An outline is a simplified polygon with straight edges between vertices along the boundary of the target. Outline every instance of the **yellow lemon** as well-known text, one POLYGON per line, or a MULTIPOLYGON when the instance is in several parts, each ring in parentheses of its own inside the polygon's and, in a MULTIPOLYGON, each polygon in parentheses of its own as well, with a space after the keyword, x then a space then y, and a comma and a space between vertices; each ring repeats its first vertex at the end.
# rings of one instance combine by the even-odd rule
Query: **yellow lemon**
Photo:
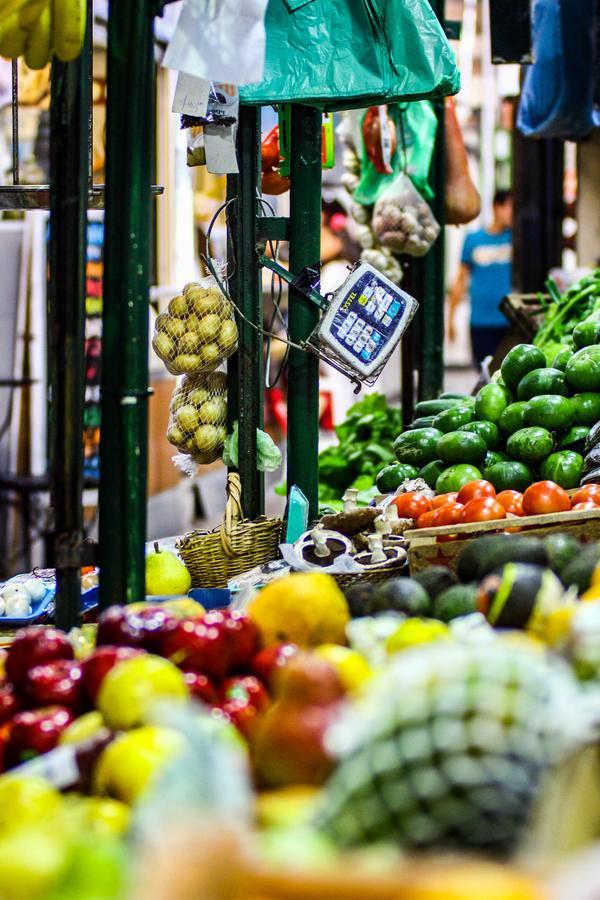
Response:
POLYGON ((93 786, 96 793, 110 795, 126 803, 133 803, 148 787, 158 774, 184 747, 185 739, 181 734, 173 729, 156 726, 144 726, 119 736, 107 746, 100 756, 93 775, 93 786))
POLYGON ((9 773, 0 777, 0 834, 22 826, 29 826, 45 820, 59 811, 63 804, 63 799, 61 795, 55 788, 42 778, 37 776, 23 776, 13 775, 9 773))
POLYGON ((389 636, 386 641, 386 650, 390 653, 400 652, 415 646, 440 640, 446 640, 451 638, 451 633, 447 625, 437 620, 416 617, 408 619, 400 624, 396 631, 389 636))
MULTIPOLYGON (((591 586, 580 597, 580 601, 592 601, 600 599, 600 582, 592 580, 591 586)), ((598 568, 597 566, 595 572, 598 568)))
POLYGON ((157 700, 180 701, 189 698, 189 692, 183 673, 175 666, 167 660, 150 654, 143 654, 119 663, 110 670, 102 682, 97 699, 97 706, 107 726, 114 730, 125 730, 142 724, 152 704, 157 700))
POLYGON ((373 672, 368 662, 359 652, 337 644, 324 644, 316 648, 316 653, 329 662, 335 667, 346 690, 350 693, 358 691, 372 676, 373 672))
POLYGON ((570 632, 572 620, 577 607, 573 604, 558 608, 549 614, 546 619, 544 630, 544 638, 546 642, 550 647, 555 648, 561 646, 566 640, 570 632))
POLYGON ((256 797, 256 814, 259 825, 264 828, 283 827, 287 825, 296 825, 309 821, 312 816, 317 800, 320 796, 320 789, 314 786, 300 785, 294 785, 284 788, 261 792, 256 797))
POLYGON ((345 627, 351 619, 346 599, 331 576, 320 573, 298 573, 281 578, 267 585, 249 604, 248 612, 261 632, 263 646, 288 642, 313 647, 327 643, 346 644, 345 627))

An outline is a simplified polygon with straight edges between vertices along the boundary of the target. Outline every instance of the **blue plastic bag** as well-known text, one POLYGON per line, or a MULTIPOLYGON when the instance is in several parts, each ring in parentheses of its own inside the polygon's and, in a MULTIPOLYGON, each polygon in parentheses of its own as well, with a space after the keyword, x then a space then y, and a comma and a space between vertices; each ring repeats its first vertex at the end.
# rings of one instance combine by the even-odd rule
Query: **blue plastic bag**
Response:
POLYGON ((518 113, 517 126, 525 136, 578 140, 588 135, 593 127, 600 125, 600 117, 594 112, 592 103, 594 58, 593 31, 595 0, 533 0, 532 16, 534 63, 525 76, 518 113))

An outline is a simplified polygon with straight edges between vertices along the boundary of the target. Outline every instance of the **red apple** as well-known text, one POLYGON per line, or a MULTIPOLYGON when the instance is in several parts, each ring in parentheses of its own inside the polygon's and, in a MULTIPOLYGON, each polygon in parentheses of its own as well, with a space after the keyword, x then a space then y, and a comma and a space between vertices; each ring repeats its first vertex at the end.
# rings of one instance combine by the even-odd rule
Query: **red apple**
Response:
POLYGON ((0 725, 2 725, 14 716, 20 707, 20 703, 16 695, 12 686, 8 683, 4 683, 0 685, 0 725))
POLYGON ((52 750, 56 745, 61 734, 74 719, 73 712, 63 706, 53 706, 40 709, 21 712, 16 714, 11 721, 10 731, 5 750, 6 768, 12 768, 34 757, 52 750))
POLYGON ((140 622, 132 620, 128 617, 126 607, 116 605, 108 608, 99 616, 96 641, 97 646, 106 645, 136 647, 140 646, 142 638, 140 622))
POLYGON ((83 690, 94 705, 101 683, 108 672, 119 662, 144 652, 139 649, 122 646, 103 645, 97 648, 82 662, 82 682, 83 690))
POLYGON ((251 666, 252 671, 271 691, 273 689, 275 677, 279 670, 286 666, 291 658, 299 652, 299 648, 296 644, 290 643, 285 643, 270 646, 262 650, 254 656, 251 666))
POLYGON ((249 675, 229 678, 224 681, 222 693, 225 702, 238 699, 247 699, 259 712, 263 712, 270 706, 270 698, 264 686, 255 676, 249 675))
POLYGON ((7 678, 16 688, 20 687, 26 679, 27 672, 35 666, 58 659, 68 660, 73 658, 73 648, 64 633, 52 627, 30 626, 18 632, 8 651, 5 666, 7 678))
POLYGON ((203 620, 185 620, 178 622, 177 627, 165 640, 163 646, 163 654, 175 664, 185 671, 192 671, 205 674, 219 681, 223 679, 229 670, 230 660, 230 646, 228 638, 221 626, 207 624, 203 620))
POLYGON ((254 656, 258 651, 260 646, 260 636, 258 628, 251 618, 244 612, 240 610, 225 610, 223 626, 231 638, 231 668, 235 671, 247 671, 254 656))
POLYGON ((189 688, 192 697, 199 700, 208 705, 212 706, 219 702, 219 695, 217 689, 207 676, 198 672, 188 671, 185 674, 185 681, 189 688))
POLYGON ((230 700, 223 704, 219 709, 225 719, 235 725, 240 732, 246 739, 250 739, 254 733, 258 721, 260 717, 259 713, 255 706, 248 700, 238 699, 230 700))
POLYGON ((82 668, 80 664, 72 660, 55 660, 36 666, 30 669, 22 689, 23 695, 31 705, 36 707, 63 706, 75 711, 81 711, 84 705, 84 701, 82 689, 82 668))

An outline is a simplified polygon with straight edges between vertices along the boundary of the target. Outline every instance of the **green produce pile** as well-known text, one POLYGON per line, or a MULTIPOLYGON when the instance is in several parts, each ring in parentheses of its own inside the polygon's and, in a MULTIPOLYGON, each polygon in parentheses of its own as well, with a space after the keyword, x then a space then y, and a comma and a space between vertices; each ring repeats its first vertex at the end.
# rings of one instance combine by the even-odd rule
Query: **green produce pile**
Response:
POLYGON ((374 491, 375 478, 380 469, 395 461, 392 443, 402 427, 401 409, 388 406, 383 394, 374 393, 366 396, 350 408, 345 421, 335 428, 338 445, 326 448, 319 454, 319 503, 335 508, 342 506, 340 498, 345 490, 350 487, 358 488, 361 493, 358 498, 359 502, 369 502, 374 491))
MULTIPOLYGON (((416 404, 416 419, 410 428, 398 436, 393 446, 400 467, 411 466, 439 493, 458 490, 469 481, 482 477, 492 482, 497 491, 511 489, 522 491, 539 478, 551 480, 566 489, 577 487, 590 464, 582 455, 593 443, 588 436, 593 425, 600 420, 600 344, 587 345, 565 355, 564 369, 547 366, 544 351, 532 344, 520 344, 509 351, 493 381, 482 388, 476 396, 444 394, 437 400, 416 404)), ((403 479, 400 471, 396 479, 389 465, 378 474, 377 484, 381 491, 395 491, 403 479)))
POLYGON ((563 369, 564 362, 573 351, 582 347, 600 342, 600 267, 572 285, 561 295, 553 279, 547 279, 546 286, 551 298, 545 303, 544 322, 534 339, 534 344, 544 351, 547 365, 563 369))

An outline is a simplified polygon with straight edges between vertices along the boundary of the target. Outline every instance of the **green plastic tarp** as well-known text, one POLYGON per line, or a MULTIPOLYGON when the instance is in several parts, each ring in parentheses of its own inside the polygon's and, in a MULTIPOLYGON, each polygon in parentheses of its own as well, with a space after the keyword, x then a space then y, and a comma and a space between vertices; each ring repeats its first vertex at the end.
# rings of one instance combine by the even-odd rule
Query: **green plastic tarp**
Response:
POLYGON ((397 101, 441 97, 457 93, 460 87, 460 78, 454 54, 428 0, 269 0, 265 21, 267 37, 265 71, 262 82, 240 86, 240 100, 245 104, 265 105, 283 102, 302 102, 327 110, 358 108, 397 101))

